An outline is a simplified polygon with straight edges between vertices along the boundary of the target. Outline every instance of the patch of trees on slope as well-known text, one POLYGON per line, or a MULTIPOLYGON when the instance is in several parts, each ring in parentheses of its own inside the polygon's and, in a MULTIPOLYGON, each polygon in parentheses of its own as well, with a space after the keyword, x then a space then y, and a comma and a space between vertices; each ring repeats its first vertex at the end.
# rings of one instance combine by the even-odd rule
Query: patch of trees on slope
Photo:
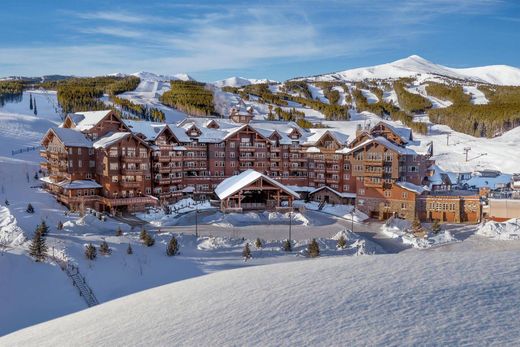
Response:
POLYGON ((113 96, 128 91, 135 90, 140 82, 140 78, 133 76, 122 77, 108 76, 101 77, 75 78, 65 80, 44 82, 39 85, 46 89, 57 90, 57 99, 64 113, 107 109, 107 106, 99 99, 105 93, 113 96))
POLYGON ((478 87, 486 96, 489 102, 488 104, 475 105, 470 102, 471 96, 464 94, 460 85, 448 86, 440 86, 436 84, 430 84, 427 88, 427 93, 443 99, 447 99, 453 102, 451 106, 444 108, 432 109, 427 112, 431 121, 435 123, 448 125, 454 130, 478 137, 492 137, 497 136, 520 125, 520 87, 504 86, 488 86, 482 85, 478 87))
POLYGON ((214 106, 214 100, 212 91, 206 88, 206 84, 193 81, 180 81, 176 80, 170 82, 171 89, 163 94, 159 100, 165 105, 176 108, 185 113, 196 116, 202 116, 217 115, 214 106))

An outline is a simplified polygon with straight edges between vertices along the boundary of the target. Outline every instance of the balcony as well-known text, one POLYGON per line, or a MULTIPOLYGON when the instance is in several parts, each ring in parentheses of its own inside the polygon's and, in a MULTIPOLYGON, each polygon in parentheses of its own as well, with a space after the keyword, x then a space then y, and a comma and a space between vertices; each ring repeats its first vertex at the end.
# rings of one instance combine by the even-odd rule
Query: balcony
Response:
POLYGON ((119 198, 104 198, 106 197, 101 198, 104 204, 105 204, 112 207, 118 206, 138 204, 153 204, 153 205, 157 204, 157 199, 153 197, 149 196, 142 196, 140 197, 131 197, 125 198, 127 197, 119 198))
POLYGON ((382 188, 384 183, 383 182, 381 179, 380 182, 374 182, 370 179, 365 179, 364 182, 364 186, 367 187, 382 188))
POLYGON ((135 168, 137 169, 122 168, 121 171, 122 174, 125 175, 144 175, 145 173, 145 171, 140 169, 135 168))
POLYGON ((141 182, 133 181, 121 181, 120 184, 122 187, 127 188, 137 188, 141 187, 141 182))
POLYGON ((376 166, 383 166, 384 162, 382 158, 378 158, 380 159, 365 159, 364 161, 365 165, 376 166))
POLYGON ((66 152, 48 152, 51 159, 60 160, 66 160, 68 156, 66 152))
POLYGON ((40 150, 40 156, 43 158, 48 159, 49 157, 49 153, 45 150, 40 150))
POLYGON ((369 171, 365 169, 363 173, 363 176, 368 177, 375 177, 382 178, 384 173, 381 169, 381 171, 369 171))
POLYGON ((294 146, 290 146, 289 149, 290 152, 298 152, 302 149, 298 146, 296 147, 294 146))
POLYGON ((46 170, 50 170, 51 166, 52 165, 48 162, 40 162, 40 165, 41 169, 46 170))
POLYGON ((155 170, 161 173, 168 173, 172 170, 171 169, 170 167, 162 167, 158 169, 155 170))
POLYGON ((275 147, 271 146, 270 148, 270 152, 279 152, 281 151, 281 147, 275 147))
POLYGON ((156 158, 155 161, 162 162, 168 162, 170 161, 170 157, 168 156, 157 156, 159 157, 154 157, 156 158))
POLYGON ((126 156, 122 156, 124 157, 121 157, 121 161, 128 163, 139 163, 148 161, 148 157, 127 156, 126 156))
POLYGON ((154 181, 159 184, 162 185, 169 185, 171 183, 171 179, 169 178, 154 178, 154 181))
POLYGON ((240 151, 253 152, 257 149, 255 146, 249 145, 244 145, 242 143, 239 147, 239 149, 240 151))
POLYGON ((290 161, 301 162, 307 162, 307 158, 302 157, 294 158, 291 157, 290 159, 289 157, 290 161))
POLYGON ((271 156, 270 159, 271 161, 275 161, 276 162, 281 161, 281 157, 277 156, 275 157, 271 156))
POLYGON ((251 156, 240 156, 239 159, 239 161, 255 161, 255 157, 251 156))

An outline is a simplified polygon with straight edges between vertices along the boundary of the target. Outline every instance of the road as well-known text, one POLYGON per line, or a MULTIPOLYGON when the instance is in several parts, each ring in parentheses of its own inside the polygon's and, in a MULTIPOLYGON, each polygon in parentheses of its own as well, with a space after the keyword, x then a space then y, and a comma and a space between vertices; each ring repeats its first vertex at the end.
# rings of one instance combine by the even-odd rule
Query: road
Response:
MULTIPOLYGON (((195 212, 189 213, 183 216, 181 225, 156 227, 148 224, 147 229, 156 232, 171 232, 189 234, 195 234, 196 230, 199 235, 206 236, 215 236, 235 238, 243 237, 249 239, 262 238, 260 239, 274 240, 287 239, 289 236, 289 224, 254 224, 235 226, 222 226, 199 223, 206 216, 211 215, 215 211, 200 211, 197 220, 198 222, 196 226, 195 212)), ((312 223, 312 225, 291 224, 291 239, 296 240, 306 240, 312 238, 329 238, 335 235, 339 231, 352 228, 352 222, 320 212, 307 210, 304 214, 312 223)), ((380 232, 381 222, 377 221, 370 221, 372 222, 353 223, 353 228, 355 233, 379 245, 388 253, 398 253, 409 248, 409 246, 403 244, 397 240, 388 237, 380 232)))

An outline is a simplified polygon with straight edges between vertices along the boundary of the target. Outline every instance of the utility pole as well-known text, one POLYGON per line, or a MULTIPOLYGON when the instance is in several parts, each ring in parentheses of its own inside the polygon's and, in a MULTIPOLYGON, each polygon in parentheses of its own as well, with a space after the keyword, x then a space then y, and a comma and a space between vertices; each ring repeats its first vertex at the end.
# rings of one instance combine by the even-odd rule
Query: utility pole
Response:
POLYGON ((289 216, 290 220, 289 218, 289 239, 288 237, 289 242, 291 242, 291 238, 292 226, 292 213, 294 212, 290 211, 289 216))
POLYGON ((471 147, 464 147, 465 156, 465 160, 467 163, 468 159, 468 154, 471 149, 471 147))
POLYGON ((195 233, 197 239, 198 237, 198 206, 196 206, 195 213, 195 220, 196 224, 195 233))
POLYGON ((350 214, 351 214, 351 231, 354 232, 354 206, 353 208, 350 214))
POLYGON ((448 147, 449 145, 449 143, 450 133, 448 133, 446 134, 447 138, 447 139, 446 143, 448 147))

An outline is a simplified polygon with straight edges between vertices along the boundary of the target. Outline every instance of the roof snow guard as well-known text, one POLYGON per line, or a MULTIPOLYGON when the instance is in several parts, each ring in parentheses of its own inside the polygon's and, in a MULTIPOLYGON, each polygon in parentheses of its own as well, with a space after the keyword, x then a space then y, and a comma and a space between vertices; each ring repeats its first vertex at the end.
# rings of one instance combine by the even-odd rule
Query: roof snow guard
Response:
POLYGON ((215 188, 215 192, 221 201, 222 200, 234 194, 243 188, 247 186, 261 178, 270 183, 282 189, 282 190, 298 199, 300 198, 299 194, 295 192, 291 189, 275 180, 261 173, 251 169, 250 169, 243 172, 238 175, 230 177, 224 180, 215 188))

